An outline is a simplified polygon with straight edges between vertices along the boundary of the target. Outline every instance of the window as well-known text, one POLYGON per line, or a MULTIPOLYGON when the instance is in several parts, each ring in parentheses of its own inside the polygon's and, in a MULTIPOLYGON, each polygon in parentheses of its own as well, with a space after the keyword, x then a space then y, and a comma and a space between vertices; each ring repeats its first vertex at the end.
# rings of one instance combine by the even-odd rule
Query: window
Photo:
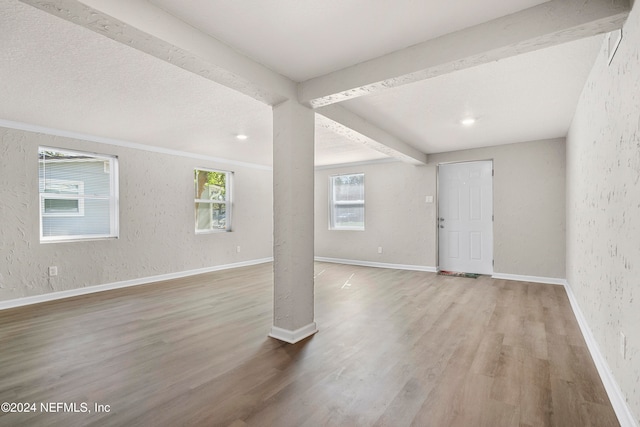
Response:
POLYGON ((194 176, 195 198, 195 227, 196 233, 214 232, 221 231, 231 231, 231 172, 201 169, 196 169, 194 176))
POLYGON ((364 215, 365 211, 364 207, 365 203, 364 198, 364 174, 355 174, 330 176, 330 182, 329 195, 330 199, 329 228, 333 230, 364 230, 365 226, 365 222, 364 215))
POLYGON ((44 147, 40 147, 38 152, 39 156, 40 231, 40 241, 47 242, 118 237, 118 199, 117 176, 117 157, 44 147))
POLYGON ((44 217, 53 216, 84 216, 84 199, 80 197, 84 192, 84 182, 78 181, 61 180, 53 179, 49 179, 44 181, 44 192, 46 196, 43 200, 43 210, 42 214, 44 217))

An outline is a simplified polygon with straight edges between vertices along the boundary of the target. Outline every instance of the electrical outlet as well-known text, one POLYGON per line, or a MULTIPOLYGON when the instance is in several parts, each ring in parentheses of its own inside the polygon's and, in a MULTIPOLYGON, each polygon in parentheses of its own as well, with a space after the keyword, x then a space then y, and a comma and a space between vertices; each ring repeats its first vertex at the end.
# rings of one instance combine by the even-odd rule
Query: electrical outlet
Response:
POLYGON ((383 253, 383 249, 382 247, 378 247, 378 254, 382 254, 383 253))
POLYGON ((239 246, 237 246, 236 251, 238 253, 242 252, 241 251, 241 247, 239 246))
POLYGON ((58 270, 57 266, 50 266, 48 269, 48 273, 50 277, 59 275, 58 274, 58 270))
POLYGON ((425 198, 425 202, 428 203, 433 203, 433 196, 426 196, 425 198))
POLYGON ((626 359, 626 337, 623 332, 620 332, 620 353, 623 359, 626 359))

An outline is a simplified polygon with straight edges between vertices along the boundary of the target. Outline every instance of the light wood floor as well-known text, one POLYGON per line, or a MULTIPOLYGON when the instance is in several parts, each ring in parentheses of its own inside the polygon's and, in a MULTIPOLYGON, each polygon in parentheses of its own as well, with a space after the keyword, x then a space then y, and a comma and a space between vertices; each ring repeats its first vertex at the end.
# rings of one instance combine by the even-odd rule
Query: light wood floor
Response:
POLYGON ((0 312, 0 402, 60 402, 110 405, 110 413, 52 413, 0 414, 1 426, 297 426, 560 426, 614 426, 618 423, 561 286, 495 280, 445 277, 427 273, 316 263, 316 320, 321 332, 293 346, 268 338, 272 316, 272 264, 224 271, 0 312))

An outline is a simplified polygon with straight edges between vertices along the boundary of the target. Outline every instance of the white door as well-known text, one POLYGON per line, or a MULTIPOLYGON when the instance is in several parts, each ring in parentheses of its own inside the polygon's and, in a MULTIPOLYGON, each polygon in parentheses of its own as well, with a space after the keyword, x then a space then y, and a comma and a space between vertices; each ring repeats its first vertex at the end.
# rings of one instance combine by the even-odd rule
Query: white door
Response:
POLYGON ((439 266, 441 270, 470 273, 493 274, 493 213, 492 184, 493 168, 492 161, 470 162, 438 165, 438 198, 439 266))

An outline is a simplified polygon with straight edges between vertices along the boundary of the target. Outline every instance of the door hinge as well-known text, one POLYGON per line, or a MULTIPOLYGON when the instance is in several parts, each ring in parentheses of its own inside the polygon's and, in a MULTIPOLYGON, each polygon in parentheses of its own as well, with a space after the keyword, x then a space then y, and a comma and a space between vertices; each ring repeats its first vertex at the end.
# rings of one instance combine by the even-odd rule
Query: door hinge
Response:
POLYGON ((495 266, 495 260, 492 260, 492 266, 495 266))
POLYGON ((495 171, 496 170, 492 169, 492 178, 494 175, 495 171))
POLYGON ((494 216, 492 213, 492 221, 494 221, 494 216))

